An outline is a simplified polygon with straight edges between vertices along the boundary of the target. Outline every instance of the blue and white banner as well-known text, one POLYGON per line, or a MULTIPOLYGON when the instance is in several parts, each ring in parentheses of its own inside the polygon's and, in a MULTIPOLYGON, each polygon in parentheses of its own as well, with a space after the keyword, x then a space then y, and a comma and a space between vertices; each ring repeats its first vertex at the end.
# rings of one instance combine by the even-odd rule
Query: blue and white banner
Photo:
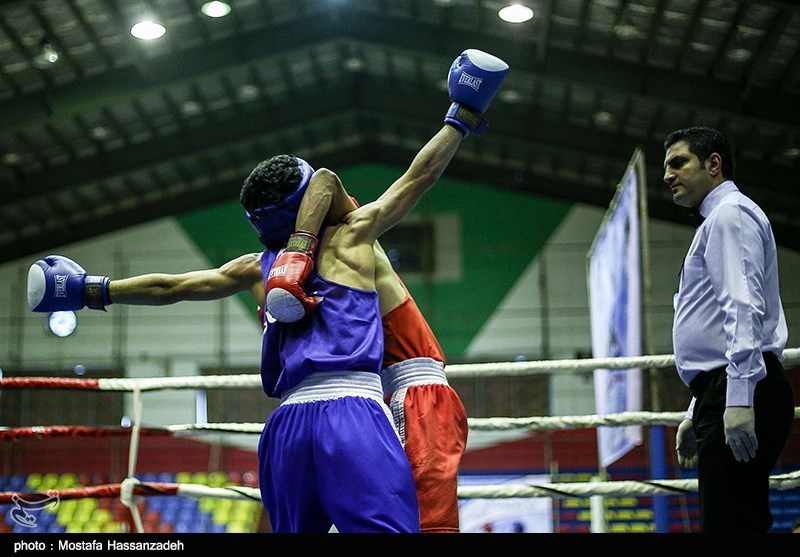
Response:
MULTIPOLYGON (((528 497, 513 497, 511 498, 485 499, 459 499, 459 520, 461 533, 553 533, 553 498, 545 497, 532 498, 528 497)), ((459 475, 459 486, 516 484, 533 485, 544 484, 550 482, 550 475, 459 475)))
MULTIPOLYGON (((641 321, 641 273, 637 166, 632 162, 628 167, 595 238, 588 259, 588 272, 593 358, 642 356, 641 321)), ((642 410, 642 376, 640 368, 628 369, 598 369, 594 371, 596 415, 603 415, 642 410)), ((598 427, 598 451, 601 466, 607 467, 642 442, 642 426, 610 427, 598 427)))

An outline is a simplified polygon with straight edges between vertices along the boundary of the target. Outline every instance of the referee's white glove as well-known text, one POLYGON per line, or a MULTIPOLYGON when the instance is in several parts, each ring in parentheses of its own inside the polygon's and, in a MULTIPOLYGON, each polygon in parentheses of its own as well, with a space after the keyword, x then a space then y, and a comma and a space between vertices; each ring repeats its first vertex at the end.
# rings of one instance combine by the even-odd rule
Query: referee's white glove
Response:
POLYGON ((755 456, 758 444, 755 432, 755 415, 753 407, 749 407, 732 406, 726 408, 723 415, 723 419, 726 444, 730 446, 734 456, 738 462, 746 462, 755 456))
POLYGON ((694 468, 697 463, 696 438, 693 426, 692 419, 685 419, 679 424, 676 435, 676 448, 679 465, 688 468, 694 468))

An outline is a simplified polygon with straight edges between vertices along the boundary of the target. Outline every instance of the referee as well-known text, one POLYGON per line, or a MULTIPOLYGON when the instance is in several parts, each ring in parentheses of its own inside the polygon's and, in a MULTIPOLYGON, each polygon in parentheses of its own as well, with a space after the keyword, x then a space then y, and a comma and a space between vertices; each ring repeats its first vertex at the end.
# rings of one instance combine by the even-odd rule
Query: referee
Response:
POLYGON ((769 220, 759 206, 739 190, 734 182, 735 160, 730 142, 720 131, 711 128, 695 127, 674 131, 665 140, 664 182, 670 187, 674 202, 693 211, 699 224, 681 269, 673 326, 673 344, 677 371, 693 396, 685 419, 677 429, 676 448, 681 466, 697 466, 700 509, 700 528, 703 533, 738 532, 768 533, 773 523, 769 502, 769 476, 789 436, 794 417, 794 396, 782 364, 788 331, 780 296, 776 245, 769 220))

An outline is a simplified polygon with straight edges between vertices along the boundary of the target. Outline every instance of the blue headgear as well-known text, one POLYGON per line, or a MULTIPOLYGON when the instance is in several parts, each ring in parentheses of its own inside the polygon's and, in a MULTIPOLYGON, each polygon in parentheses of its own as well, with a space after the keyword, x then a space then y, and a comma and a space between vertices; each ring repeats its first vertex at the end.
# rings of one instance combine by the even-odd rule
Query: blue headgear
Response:
POLYGON ((314 170, 308 163, 299 157, 295 157, 302 172, 302 177, 297 189, 276 202, 265 206, 256 208, 251 212, 245 211, 248 219, 259 235, 259 241, 270 249, 279 249, 284 245, 295 228, 299 207, 314 170))

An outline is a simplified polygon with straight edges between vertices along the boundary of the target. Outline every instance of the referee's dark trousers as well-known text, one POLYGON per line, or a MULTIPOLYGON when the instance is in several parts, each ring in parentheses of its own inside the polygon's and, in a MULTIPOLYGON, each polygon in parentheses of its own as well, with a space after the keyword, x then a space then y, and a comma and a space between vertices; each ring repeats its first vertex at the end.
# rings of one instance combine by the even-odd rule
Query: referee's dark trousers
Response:
POLYGON ((789 436, 794 420, 794 395, 780 360, 773 353, 763 353, 768 375, 756 384, 754 397, 755 427, 758 446, 755 457, 747 462, 737 462, 729 446, 725 444, 723 416, 725 409, 727 378, 724 367, 701 373, 688 386, 696 399, 693 416, 693 425, 696 436, 698 463, 698 484, 700 507, 700 528, 703 533, 738 532, 767 533, 773 525, 769 501, 769 477, 789 436))

